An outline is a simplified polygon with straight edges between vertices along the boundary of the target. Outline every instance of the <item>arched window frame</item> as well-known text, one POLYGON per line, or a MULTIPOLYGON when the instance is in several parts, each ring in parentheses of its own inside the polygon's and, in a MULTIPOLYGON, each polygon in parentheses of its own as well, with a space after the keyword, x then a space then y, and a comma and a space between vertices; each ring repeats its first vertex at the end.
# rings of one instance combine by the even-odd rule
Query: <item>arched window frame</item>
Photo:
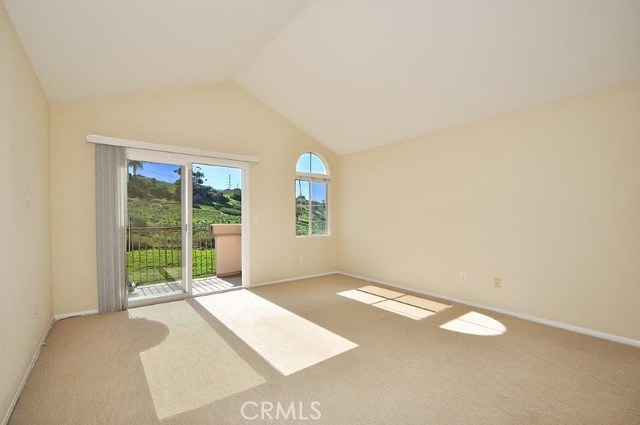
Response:
POLYGON ((298 156, 295 164, 296 168, 294 186, 294 202, 296 222, 295 233, 297 237, 306 237, 329 236, 329 193, 330 173, 327 161, 320 155, 312 151, 307 151, 298 156), (314 233, 313 218, 313 183, 320 183, 325 185, 324 226, 324 233, 314 233), (300 233, 298 219, 298 207, 300 206, 297 194, 297 188, 300 181, 308 182, 309 186, 309 198, 308 202, 309 212, 308 216, 309 218, 307 229, 307 233, 300 233), (324 167, 326 174, 309 172, 298 171, 297 166, 301 158, 308 154, 314 155, 320 160, 324 167))

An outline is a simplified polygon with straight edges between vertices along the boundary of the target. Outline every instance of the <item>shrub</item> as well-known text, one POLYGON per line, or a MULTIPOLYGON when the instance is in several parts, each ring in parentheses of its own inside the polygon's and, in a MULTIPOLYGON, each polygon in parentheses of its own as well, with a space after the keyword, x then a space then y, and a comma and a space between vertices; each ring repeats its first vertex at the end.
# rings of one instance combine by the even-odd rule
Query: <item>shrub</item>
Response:
POLYGON ((131 217, 130 216, 129 223, 130 227, 146 227, 148 226, 147 222, 144 218, 135 216, 131 217))
POLYGON ((221 212, 228 215, 240 216, 241 215, 241 211, 238 210, 233 208, 224 207, 220 209, 221 212))

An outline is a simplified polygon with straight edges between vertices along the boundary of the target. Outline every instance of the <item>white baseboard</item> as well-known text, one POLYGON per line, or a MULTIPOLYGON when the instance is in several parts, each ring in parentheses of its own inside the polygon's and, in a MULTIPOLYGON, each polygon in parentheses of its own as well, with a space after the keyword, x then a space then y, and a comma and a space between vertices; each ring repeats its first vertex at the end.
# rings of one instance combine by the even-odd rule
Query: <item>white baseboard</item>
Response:
POLYGON ((97 309, 91 309, 93 310, 88 310, 79 312, 69 313, 54 315, 54 320, 56 321, 72 317, 96 314, 99 312, 97 309))
POLYGON ((35 351, 29 366, 25 373, 25 374, 7 411, 2 422, 2 425, 6 425, 7 424, 20 396, 25 385, 36 362, 40 354, 42 348, 55 321, 53 317, 52 318, 41 339, 35 351))
POLYGON ((571 331, 636 347, 640 347, 640 340, 608 333, 578 326, 550 320, 538 317, 511 311, 495 307, 489 305, 481 304, 458 298, 448 296, 433 292, 387 282, 376 279, 339 271, 338 273, 343 275, 395 288, 418 293, 446 300, 503 314, 534 322, 571 331))
POLYGON ((269 285, 289 282, 314 278, 331 275, 336 274, 341 274, 341 272, 335 271, 327 272, 318 274, 302 276, 284 279, 278 280, 259 283, 253 283, 248 287, 250 288, 269 285))

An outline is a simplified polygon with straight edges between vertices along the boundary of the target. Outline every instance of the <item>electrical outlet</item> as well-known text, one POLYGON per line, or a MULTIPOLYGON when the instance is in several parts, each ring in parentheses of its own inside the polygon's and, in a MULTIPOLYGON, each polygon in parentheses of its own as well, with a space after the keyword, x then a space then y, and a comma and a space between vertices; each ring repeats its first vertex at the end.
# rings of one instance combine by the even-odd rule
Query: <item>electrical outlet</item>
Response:
POLYGON ((304 262, 304 258, 305 257, 301 256, 299 258, 299 264, 303 264, 304 262))
POLYGON ((38 321, 40 317, 39 309, 39 305, 38 304, 34 304, 34 317, 35 321, 38 321))
POLYGON ((495 277, 494 280, 494 287, 499 288, 503 287, 502 286, 501 279, 500 277, 495 277))
POLYGON ((460 275, 460 281, 464 283, 467 281, 467 273, 465 272, 461 272, 460 275))

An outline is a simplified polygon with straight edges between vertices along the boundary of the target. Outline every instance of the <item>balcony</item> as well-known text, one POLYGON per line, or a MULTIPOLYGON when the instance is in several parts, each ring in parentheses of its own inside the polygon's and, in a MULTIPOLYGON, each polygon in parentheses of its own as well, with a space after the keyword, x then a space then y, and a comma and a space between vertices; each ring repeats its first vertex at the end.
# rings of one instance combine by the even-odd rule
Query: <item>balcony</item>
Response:
MULTIPOLYGON (((129 299, 164 296, 183 293, 183 270, 182 237, 181 226, 127 227, 126 250, 126 262, 127 278, 129 285, 129 299)), ((209 224, 193 225, 192 248, 192 295, 198 295, 228 290, 241 286, 241 279, 239 275, 221 278, 216 276, 216 239, 209 224)))

